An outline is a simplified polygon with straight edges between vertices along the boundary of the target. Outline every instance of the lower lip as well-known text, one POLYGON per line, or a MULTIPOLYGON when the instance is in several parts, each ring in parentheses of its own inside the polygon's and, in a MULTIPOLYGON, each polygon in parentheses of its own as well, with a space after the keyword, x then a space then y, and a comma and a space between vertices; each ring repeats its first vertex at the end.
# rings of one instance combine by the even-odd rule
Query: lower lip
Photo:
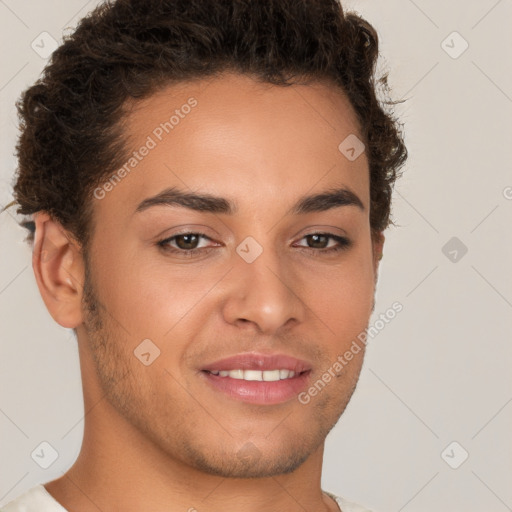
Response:
POLYGON ((293 399, 307 387, 310 372, 308 371, 302 373, 291 378, 277 381, 248 381, 241 379, 235 379, 228 377, 222 377, 203 371, 202 373, 208 382, 214 389, 222 392, 231 398, 248 403, 263 405, 270 405, 282 403, 293 399))

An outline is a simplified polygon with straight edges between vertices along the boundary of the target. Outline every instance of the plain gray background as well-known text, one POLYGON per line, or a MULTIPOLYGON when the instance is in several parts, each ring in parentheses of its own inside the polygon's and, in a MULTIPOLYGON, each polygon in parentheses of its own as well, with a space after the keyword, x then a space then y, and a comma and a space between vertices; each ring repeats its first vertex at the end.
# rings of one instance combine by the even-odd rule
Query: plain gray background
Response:
MULTIPOLYGON (((367 18, 377 29, 381 39, 381 68, 389 70, 394 99, 408 98, 396 111, 404 123, 410 157, 394 194, 393 218, 399 226, 388 229, 378 286, 376 309, 370 325, 397 300, 404 309, 370 341, 358 389, 345 413, 327 440, 322 487, 379 511, 432 511, 497 512, 512 510, 512 389, 510 370, 512 359, 512 171, 512 69, 512 1, 350 0, 343 4, 367 18)), ((17 226, 12 208, 0 216, 1 433, 0 504, 4 504, 32 486, 56 478, 71 466, 79 452, 83 429, 83 407, 77 350, 72 332, 55 324, 46 310, 36 287, 24 231, 17 226), (60 454, 48 469, 41 469, 30 455, 45 440, 60 454)), ((23 89, 35 81, 46 62, 44 52, 98 2, 78 0, 24 1, 0 0, 2 62, 0 79, 1 131, 0 207, 11 201, 11 183, 16 164, 13 154, 16 136, 15 101, 23 89)))

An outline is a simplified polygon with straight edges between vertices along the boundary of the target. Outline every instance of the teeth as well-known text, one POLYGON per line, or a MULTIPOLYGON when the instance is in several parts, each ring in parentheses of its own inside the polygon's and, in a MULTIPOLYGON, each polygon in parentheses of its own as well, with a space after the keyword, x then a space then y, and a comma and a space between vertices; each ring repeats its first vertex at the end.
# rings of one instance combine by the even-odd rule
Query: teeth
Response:
POLYGON ((250 381, 275 381, 293 378, 296 374, 296 372, 285 369, 279 369, 260 371, 262 370, 250 370, 236 369, 228 371, 227 370, 215 371, 210 371, 211 374, 220 376, 221 377, 228 377, 235 379, 250 381))
POLYGON ((280 380, 280 370, 272 370, 268 371, 264 371, 262 372, 262 376, 264 381, 276 381, 280 380))
POLYGON ((263 375, 262 377, 263 372, 258 370, 244 370, 243 380, 254 381, 262 381, 263 379, 263 375))

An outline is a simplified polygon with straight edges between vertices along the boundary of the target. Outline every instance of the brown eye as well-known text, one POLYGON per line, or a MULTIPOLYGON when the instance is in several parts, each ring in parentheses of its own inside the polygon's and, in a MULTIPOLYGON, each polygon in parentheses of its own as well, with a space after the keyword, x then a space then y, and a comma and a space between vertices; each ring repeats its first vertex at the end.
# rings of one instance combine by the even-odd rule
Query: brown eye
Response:
POLYGON ((183 235, 178 235, 174 238, 177 246, 181 249, 188 250, 197 248, 199 240, 199 234, 185 234, 183 235))
POLYGON ((304 236, 301 240, 306 240, 307 245, 298 245, 298 247, 311 251, 314 254, 329 254, 347 249, 352 246, 352 242, 348 239, 344 237, 335 235, 328 233, 313 233, 304 236), (330 244, 332 240, 334 243, 330 244))
POLYGON ((311 234, 313 235, 308 235, 304 238, 308 239, 309 244, 311 248, 322 249, 326 248, 328 244, 330 237, 326 235, 320 234, 311 234))
POLYGON ((207 242, 211 239, 202 233, 181 233, 167 238, 163 240, 159 241, 157 245, 164 249, 164 250, 176 253, 189 254, 212 248, 205 243, 201 245, 201 242, 207 242))

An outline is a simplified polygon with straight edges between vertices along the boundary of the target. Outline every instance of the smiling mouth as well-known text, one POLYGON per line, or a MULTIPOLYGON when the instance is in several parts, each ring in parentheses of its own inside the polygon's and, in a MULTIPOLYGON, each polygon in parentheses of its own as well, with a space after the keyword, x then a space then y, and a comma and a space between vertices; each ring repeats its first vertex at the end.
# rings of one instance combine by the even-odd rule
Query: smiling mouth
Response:
POLYGON ((249 370, 235 369, 230 371, 225 370, 213 371, 204 370, 199 373, 217 396, 225 396, 232 400, 252 404, 269 406, 289 402, 298 401, 298 395, 307 389, 310 379, 311 369, 298 372, 286 369, 262 370, 249 370))

